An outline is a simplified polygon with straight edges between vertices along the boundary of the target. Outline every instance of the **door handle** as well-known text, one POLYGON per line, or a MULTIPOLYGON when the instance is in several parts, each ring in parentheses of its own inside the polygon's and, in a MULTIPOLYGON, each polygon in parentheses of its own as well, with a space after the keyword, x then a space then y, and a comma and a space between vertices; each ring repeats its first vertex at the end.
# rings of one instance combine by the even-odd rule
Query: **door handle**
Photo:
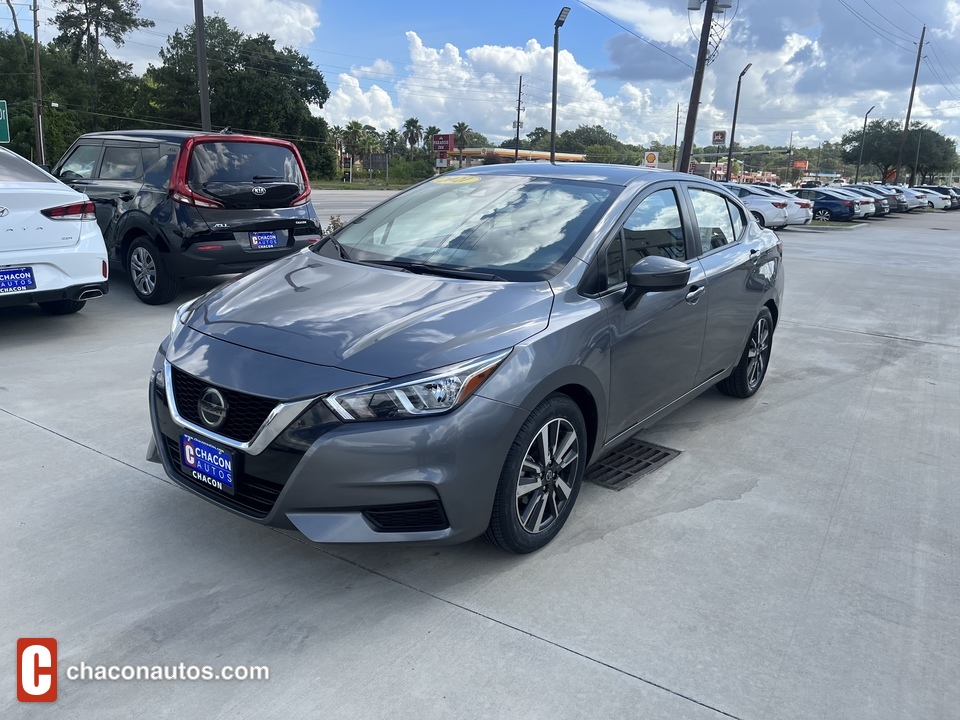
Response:
POLYGON ((134 198, 134 194, 130 191, 124 191, 118 196, 121 201, 128 202, 134 198))
POLYGON ((697 303, 701 295, 706 291, 706 287, 702 286, 698 287, 695 287, 688 292, 685 298, 687 303, 693 305, 697 303))
POLYGON ((755 265, 761 260, 761 255, 758 249, 751 249, 749 252, 750 261, 755 265))

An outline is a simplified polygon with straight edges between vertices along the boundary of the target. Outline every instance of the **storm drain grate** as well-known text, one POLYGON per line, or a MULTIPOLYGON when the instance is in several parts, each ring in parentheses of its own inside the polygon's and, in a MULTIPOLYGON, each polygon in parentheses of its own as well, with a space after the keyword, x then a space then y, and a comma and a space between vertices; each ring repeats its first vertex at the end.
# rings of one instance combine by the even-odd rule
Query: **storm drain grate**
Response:
POLYGON ((634 438, 627 441, 610 450, 595 463, 586 470, 585 480, 606 488, 619 491, 628 487, 644 475, 654 471, 679 455, 679 451, 656 445, 634 438))

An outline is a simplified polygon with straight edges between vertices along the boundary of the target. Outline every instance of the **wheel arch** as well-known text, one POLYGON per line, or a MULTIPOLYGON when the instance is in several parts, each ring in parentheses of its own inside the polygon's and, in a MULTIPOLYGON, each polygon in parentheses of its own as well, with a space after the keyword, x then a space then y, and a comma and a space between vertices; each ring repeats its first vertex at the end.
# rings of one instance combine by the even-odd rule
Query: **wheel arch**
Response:
POLYGON ((123 229, 120 241, 117 245, 117 257, 125 266, 126 264, 130 247, 137 238, 145 237, 155 244, 158 250, 163 253, 169 252, 169 245, 162 236, 162 233, 159 233, 146 222, 131 221, 127 223, 123 229))

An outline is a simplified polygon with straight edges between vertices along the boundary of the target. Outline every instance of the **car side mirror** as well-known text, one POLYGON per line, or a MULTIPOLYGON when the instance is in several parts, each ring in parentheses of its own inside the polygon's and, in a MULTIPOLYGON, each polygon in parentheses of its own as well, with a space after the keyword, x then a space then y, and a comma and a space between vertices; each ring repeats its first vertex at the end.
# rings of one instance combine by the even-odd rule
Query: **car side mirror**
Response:
POLYGON ((624 307, 629 310, 636 306, 643 295, 649 292, 659 292, 683 289, 688 283, 691 271, 690 266, 684 263, 673 259, 660 256, 649 256, 642 259, 629 268, 627 279, 627 289, 623 299, 624 307))

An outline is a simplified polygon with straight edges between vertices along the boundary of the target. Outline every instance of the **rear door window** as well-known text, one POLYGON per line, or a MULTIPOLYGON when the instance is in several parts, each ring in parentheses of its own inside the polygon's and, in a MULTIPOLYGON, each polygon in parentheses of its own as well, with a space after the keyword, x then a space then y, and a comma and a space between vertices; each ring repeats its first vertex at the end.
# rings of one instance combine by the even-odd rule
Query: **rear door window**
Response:
POLYGON ((701 252, 705 254, 715 249, 736 241, 737 236, 734 231, 727 200, 719 194, 703 189, 690 187, 690 196, 699 227, 701 252))
POLYGON ((104 149, 103 158, 98 176, 102 179, 134 179, 142 176, 142 168, 141 151, 139 147, 131 146, 124 147, 108 146, 104 149))

